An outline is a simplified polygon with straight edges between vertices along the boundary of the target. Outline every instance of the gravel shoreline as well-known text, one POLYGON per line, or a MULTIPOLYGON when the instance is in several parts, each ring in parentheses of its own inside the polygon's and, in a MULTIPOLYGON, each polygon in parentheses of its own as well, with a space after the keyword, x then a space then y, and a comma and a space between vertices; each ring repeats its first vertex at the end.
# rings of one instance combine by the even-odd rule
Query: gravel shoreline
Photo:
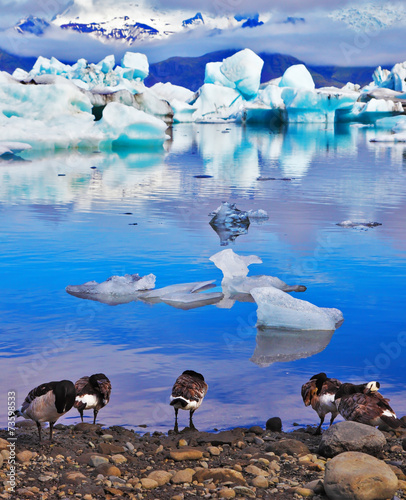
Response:
MULTIPOLYGON (((331 459, 318 454, 321 436, 314 436, 314 428, 300 428, 288 433, 265 430, 258 426, 247 429, 241 428, 215 433, 192 431, 187 428, 177 434, 148 433, 141 435, 122 427, 103 428, 99 425, 81 423, 74 426, 55 425, 54 443, 45 442, 40 446, 35 424, 29 420, 18 423, 15 468, 16 485, 14 491, 8 491, 10 470, 7 431, 0 431, 0 498, 82 499, 86 500, 123 498, 138 499, 165 499, 180 500, 190 498, 258 498, 283 500, 311 497, 315 500, 327 498, 323 484, 326 466, 331 459)), ((398 478, 396 498, 406 498, 406 429, 382 433, 387 441, 376 457, 386 462, 398 478)))

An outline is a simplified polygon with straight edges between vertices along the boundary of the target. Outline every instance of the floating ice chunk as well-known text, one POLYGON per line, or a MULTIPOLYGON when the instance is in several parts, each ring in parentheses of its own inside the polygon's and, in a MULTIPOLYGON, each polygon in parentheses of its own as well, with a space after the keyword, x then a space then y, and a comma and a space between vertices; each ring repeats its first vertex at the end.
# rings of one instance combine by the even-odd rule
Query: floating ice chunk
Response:
POLYGON ((113 69, 115 65, 115 59, 114 55, 108 55, 95 66, 101 71, 106 74, 113 70, 113 69))
POLYGON ((6 154, 15 154, 32 148, 33 147, 29 144, 21 142, 10 142, 0 141, 0 156, 6 154))
POLYGON ((175 99, 182 102, 187 102, 193 98, 194 92, 184 87, 172 84, 169 82, 164 83, 160 82, 150 88, 156 95, 162 99, 166 99, 170 102, 175 99))
POLYGON ((262 275, 242 278, 235 278, 231 280, 224 280, 222 283, 223 289, 226 290, 229 295, 240 294, 251 294, 251 290, 255 288, 274 287, 285 292, 302 292, 306 291, 306 287, 302 285, 288 285, 277 277, 262 275))
POLYGON ((336 224, 337 225, 341 227, 348 227, 352 228, 359 227, 366 227, 371 228, 379 226, 383 225, 382 224, 377 222, 365 221, 361 221, 355 222, 350 220, 346 220, 336 224))
POLYGON ((195 282, 187 283, 170 285, 165 287, 156 289, 144 293, 140 296, 143 300, 150 299, 160 299, 164 297, 170 297, 174 295, 181 294, 192 294, 197 292, 201 292, 208 289, 215 287, 215 279, 210 281, 195 282))
POLYGON ((226 87, 234 88, 236 87, 235 83, 229 80, 221 71, 222 62, 211 62, 206 64, 205 71, 205 76, 204 83, 208 83, 212 84, 219 85, 226 87))
POLYGON ((140 110, 119 103, 113 102, 104 107, 102 119, 97 123, 97 127, 102 131, 105 137, 104 142, 112 141, 113 146, 132 146, 135 142, 146 145, 159 141, 164 142, 166 138, 166 133, 167 125, 161 120, 140 110))
POLYGON ((187 310, 208 305, 216 304, 218 302, 223 298, 224 294, 219 292, 209 293, 183 293, 179 292, 174 294, 166 295, 161 298, 162 301, 167 304, 180 309, 187 310))
POLYGON ((251 290, 251 294, 254 298, 258 306, 257 313, 257 326, 261 327, 284 328, 294 330, 334 330, 340 326, 343 320, 342 312, 337 309, 320 308, 308 302, 293 297, 273 287, 267 287, 263 288, 255 288, 251 290))
POLYGON ((242 224, 249 225, 249 221, 248 212, 237 209, 235 204, 231 204, 228 202, 224 202, 215 210, 209 214, 212 218, 210 222, 212 224, 228 224, 232 225, 237 224, 242 224))
POLYGON ((242 107, 243 100, 240 93, 237 90, 212 84, 204 84, 199 90, 198 96, 196 100, 189 103, 196 107, 195 120, 200 122, 207 121, 233 119, 235 120, 242 107))
POLYGON ((256 343, 256 348, 250 360, 251 361, 261 367, 266 367, 275 362, 288 362, 309 357, 321 352, 325 349, 330 342, 335 330, 327 331, 316 331, 318 330, 304 331, 266 328, 262 328, 257 330, 256 343))
POLYGON ((101 283, 94 281, 90 281, 81 285, 70 285, 66 287, 66 291, 71 294, 106 295, 123 296, 136 294, 141 291, 152 289, 154 288, 156 279, 155 275, 151 274, 141 277, 137 274, 127 274, 123 276, 113 276, 101 283))
POLYGON ((268 214, 265 210, 261 209, 257 210, 249 210, 247 213, 250 220, 253 219, 267 219, 269 218, 268 214))
POLYGON ((149 72, 149 65, 148 60, 146 55, 141 53, 126 52, 121 62, 121 66, 125 68, 129 68, 133 69, 132 78, 139 78, 143 80, 148 76, 149 72))
POLYGON ((174 123, 189 123, 194 121, 194 113, 196 112, 197 108, 182 101, 176 99, 172 99, 170 104, 174 112, 173 119, 174 123))
POLYGON ((373 123, 380 119, 398 114, 403 113, 403 107, 401 102, 395 102, 391 100, 381 99, 375 99, 373 98, 366 103, 356 101, 351 109, 341 110, 337 115, 338 121, 355 121, 365 123, 373 123))
POLYGON ((278 86, 270 84, 266 86, 263 90, 260 91, 259 96, 260 101, 269 106, 273 109, 284 109, 285 105, 282 97, 282 93, 283 89, 278 86))
POLYGON ((231 249, 227 249, 213 255, 209 258, 223 273, 224 279, 244 278, 247 276, 249 271, 248 266, 255 263, 260 265, 262 261, 257 255, 241 256, 237 254, 231 249))
POLYGON ((264 62, 259 56, 249 49, 245 49, 238 52, 232 56, 223 60, 220 69, 221 72, 227 79, 235 84, 237 90, 242 94, 245 99, 251 99, 257 96, 259 88, 262 69, 264 62))
POLYGON ((306 89, 311 90, 315 88, 315 84, 311 75, 305 65, 301 64, 296 64, 298 65, 293 65, 286 69, 279 84, 280 87, 289 87, 299 89, 306 89))

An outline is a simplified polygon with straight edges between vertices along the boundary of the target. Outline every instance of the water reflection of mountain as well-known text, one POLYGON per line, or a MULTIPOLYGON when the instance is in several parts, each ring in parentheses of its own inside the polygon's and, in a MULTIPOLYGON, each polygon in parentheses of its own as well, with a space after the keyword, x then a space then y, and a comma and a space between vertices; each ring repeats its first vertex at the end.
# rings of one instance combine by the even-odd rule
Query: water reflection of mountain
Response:
POLYGON ((256 346, 251 361, 261 367, 266 367, 275 362, 287 362, 309 357, 321 352, 327 347, 335 331, 295 331, 267 328, 257 329, 256 346))

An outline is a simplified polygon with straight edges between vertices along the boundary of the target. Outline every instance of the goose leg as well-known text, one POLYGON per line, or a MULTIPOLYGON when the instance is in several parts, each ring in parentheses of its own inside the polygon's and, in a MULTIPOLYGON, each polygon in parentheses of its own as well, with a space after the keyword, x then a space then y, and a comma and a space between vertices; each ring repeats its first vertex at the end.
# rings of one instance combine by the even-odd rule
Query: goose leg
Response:
POLYGON ((41 443, 41 426, 40 422, 36 422, 39 435, 39 443, 41 443))
POLYGON ((83 409, 78 409, 78 410, 80 414, 82 424, 83 422, 83 409))
POLYGON ((323 415, 324 416, 320 416, 320 423, 316 430, 315 435, 320 435, 321 433, 321 427, 324 421, 325 416, 323 415))
POLYGON ((193 423, 193 422, 192 418, 195 410, 191 409, 193 410, 190 410, 190 416, 189 423, 189 427, 194 430, 196 429, 193 423))
POLYGON ((177 433, 179 432, 178 427, 178 408, 174 408, 175 412, 175 421, 174 432, 177 433))
POLYGON ((53 427, 55 422, 50 422, 50 442, 52 442, 53 436, 53 427))
POLYGON ((98 413, 98 410, 96 409, 94 409, 94 419, 93 426, 96 422, 96 418, 98 413))
POLYGON ((330 421, 330 426, 332 425, 334 420, 337 416, 339 414, 335 413, 332 413, 332 415, 330 421))

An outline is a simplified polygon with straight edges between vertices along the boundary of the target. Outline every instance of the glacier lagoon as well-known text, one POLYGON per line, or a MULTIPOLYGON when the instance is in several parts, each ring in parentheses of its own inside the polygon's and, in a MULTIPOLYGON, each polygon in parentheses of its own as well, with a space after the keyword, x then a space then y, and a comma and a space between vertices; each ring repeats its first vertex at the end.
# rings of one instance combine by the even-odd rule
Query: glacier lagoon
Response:
MULTIPOLYGON (((406 145, 369 142, 379 134, 375 128, 344 125, 291 125, 285 130, 227 124, 176 124, 164 149, 141 151, 127 149, 111 152, 60 151, 52 154, 32 151, 21 153, 21 159, 4 155, 0 160, 0 281, 3 292, 0 351, 2 387, 15 391, 20 402, 32 387, 50 379, 72 379, 103 370, 111 379, 113 388, 111 402, 99 417, 105 425, 148 426, 147 430, 166 431, 173 427, 173 409, 168 405, 171 386, 181 371, 192 368, 203 373, 209 385, 208 395, 195 417, 195 424, 201 431, 262 423, 271 416, 281 416, 286 431, 295 423, 315 424, 314 412, 304 407, 299 393, 302 382, 321 371, 345 381, 380 380, 382 391, 399 415, 406 414, 406 391, 403 382, 406 343, 405 316, 406 234, 404 219, 406 204, 406 145), (102 282, 112 275, 155 274, 157 288, 179 283, 216 280, 219 292, 222 274, 208 258, 226 247, 241 255, 259 255, 264 264, 256 264, 253 274, 275 275, 287 283, 307 285, 307 291, 294 296, 322 307, 338 307, 346 320, 336 332, 294 332, 256 328, 256 303, 237 301, 225 308, 214 304, 185 311, 166 304, 135 301, 113 305, 78 298, 66 293, 65 287, 93 280, 102 282), (266 210, 269 219, 253 223, 241 234, 217 234, 209 223, 211 214, 225 200, 244 210, 266 210), (379 227, 341 227, 336 224, 347 220, 381 222, 379 227)), ((80 415, 73 410, 60 420, 64 423, 78 423, 80 415)))

